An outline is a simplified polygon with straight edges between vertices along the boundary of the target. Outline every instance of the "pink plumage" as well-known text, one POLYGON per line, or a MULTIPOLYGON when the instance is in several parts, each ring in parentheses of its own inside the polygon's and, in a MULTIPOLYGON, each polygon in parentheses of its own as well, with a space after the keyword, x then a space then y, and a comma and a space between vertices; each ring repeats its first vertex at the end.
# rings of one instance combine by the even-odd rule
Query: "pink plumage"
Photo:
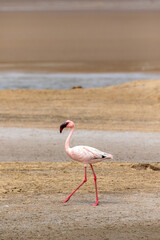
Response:
POLYGON ((98 196, 96 179, 96 175, 93 168, 92 164, 96 163, 97 162, 101 162, 102 160, 109 159, 113 159, 113 157, 112 155, 101 151, 95 148, 87 146, 77 146, 70 148, 69 143, 72 135, 74 131, 75 125, 73 121, 67 120, 66 122, 60 125, 60 133, 62 132, 64 128, 71 128, 71 130, 68 137, 67 138, 65 144, 65 150, 71 159, 72 157, 72 159, 83 163, 85 168, 85 178, 83 182, 73 191, 71 195, 70 195, 62 202, 67 202, 74 193, 87 181, 87 165, 90 164, 94 177, 96 193, 96 203, 92 204, 94 205, 98 205, 98 196))

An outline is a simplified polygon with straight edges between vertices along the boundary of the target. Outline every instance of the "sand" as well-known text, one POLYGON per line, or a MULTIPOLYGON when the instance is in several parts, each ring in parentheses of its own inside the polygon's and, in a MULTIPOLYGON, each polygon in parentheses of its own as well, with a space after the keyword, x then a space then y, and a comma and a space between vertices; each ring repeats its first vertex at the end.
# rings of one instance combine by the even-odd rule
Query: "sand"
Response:
POLYGON ((65 163, 11 163, 0 163, 0 172, 1 176, 0 185, 0 212, 1 210, 0 233, 1 238, 6 240, 13 239, 78 239, 124 239, 142 239, 159 240, 160 230, 159 212, 160 202, 159 196, 160 190, 160 163, 154 164, 109 163, 102 163, 96 164, 95 169, 98 179, 98 187, 100 203, 98 207, 90 206, 95 200, 93 176, 90 169, 88 172, 88 180, 84 187, 75 194, 70 201, 64 204, 61 202, 83 179, 84 171, 80 163, 71 162, 65 163))
MULTIPOLYGON (((77 186, 83 180, 84 176, 84 168, 80 163, 74 162, 60 163, 56 162, 40 163, 39 162, 35 163, 19 163, 12 162, 8 163, 0 163, 1 179, 1 186, 0 193, 2 198, 5 198, 11 195, 19 193, 23 193, 25 195, 32 194, 45 193, 49 194, 60 193, 68 193, 77 186)), ((160 191, 160 185, 159 187, 160 180, 159 176, 160 172, 160 163, 144 164, 146 163, 118 163, 108 162, 106 163, 99 163, 95 165, 95 170, 97 174, 98 179, 99 191, 101 193, 131 193, 144 192, 146 193, 151 192, 155 193, 160 191)), ((87 183, 79 192, 88 193, 94 192, 94 185, 93 176, 91 182, 91 170, 89 170, 89 179, 87 183)))
POLYGON ((116 131, 133 131, 156 132, 160 132, 160 80, 141 80, 115 86, 95 89, 82 89, 60 90, 8 90, 0 91, 0 100, 1 104, 0 113, 0 126, 11 127, 21 127, 53 129, 59 129, 59 124, 69 119, 75 121, 77 129, 116 131))
POLYGON ((84 187, 75 194, 70 201, 64 204, 61 202, 83 179, 84 171, 81 164, 68 162, 69 163, 0 163, 1 183, 0 195, 1 197, 0 205, 1 215, 0 227, 1 239, 54 239, 104 239, 102 240, 111 239, 142 239, 159 240, 160 231, 159 212, 160 202, 159 197, 160 187, 160 177, 159 179, 160 164, 146 164, 114 163, 100 163, 95 166, 95 170, 97 174, 100 203, 98 207, 90 206, 95 200, 93 176, 91 174, 91 169, 88 173, 88 180, 84 187))
MULTIPOLYGON (((160 204, 160 162, 159 142, 160 126, 160 80, 148 80, 146 81, 137 81, 114 87, 94 89, 54 90, 8 90, 0 91, 0 188, 0 240, 62 239, 109 240, 160 240, 160 216, 159 212, 160 204), (95 165, 95 169, 97 176, 100 204, 96 207, 89 205, 95 201, 94 184, 93 177, 90 169, 88 169, 88 180, 84 187, 77 192, 68 203, 62 205, 61 201, 83 180, 84 170, 80 163, 69 161, 64 152, 64 142, 67 135, 67 131, 60 135, 58 131, 59 125, 67 119, 75 120, 77 131, 71 144, 86 144, 106 150, 114 155, 114 162, 105 162, 95 165)), ((99 11, 33 11, 6 10, 0 12, 0 71, 55 72, 83 72, 160 71, 160 56, 159 52, 160 38, 159 24, 160 18, 159 11, 140 11, 119 11, 119 7, 111 11, 103 11, 101 6, 99 11)), ((7 3, 1 3, 0 7, 20 7, 19 2, 7 1, 7 3)), ((155 1, 147 2, 147 7, 155 9, 155 1)), ((21 6, 27 8, 32 1, 20 2, 21 6)), ((41 7, 44 2, 35 1, 35 8, 41 7)), ((123 1, 123 6, 129 7, 130 3, 123 1)), ((141 0, 139 7, 144 5, 141 0)), ((85 4, 92 3, 88 0, 85 4)))
MULTIPOLYGON (((71 159, 65 154, 64 147, 65 141, 69 133, 67 130, 60 134, 59 129, 55 130, 35 129, 13 128, 0 128, 0 137, 1 141, 0 148, 0 162, 67 162, 71 159)), ((76 130, 71 140, 71 146, 82 145, 88 145, 112 154, 114 157, 113 161, 116 162, 144 163, 154 163, 159 162, 160 158, 160 153, 159 149, 160 143, 160 133, 128 132, 110 132, 106 131, 84 130, 76 130)))
POLYGON ((146 80, 144 81, 137 81, 117 86, 97 89, 51 90, 8 90, 0 91, 0 137, 1 141, 0 172, 0 219, 0 239, 6 240, 17 239, 42 239, 46 240, 53 239, 84 239, 137 240, 141 239, 160 240, 160 216, 159 212, 160 202, 160 165, 159 161, 160 155, 159 149, 160 137, 160 80, 146 80), (89 205, 95 201, 94 182, 90 168, 88 168, 88 182, 72 198, 69 202, 62 205, 61 201, 84 179, 84 170, 82 165, 67 158, 64 151, 64 144, 68 131, 59 134, 59 125, 69 118, 75 121, 77 129, 73 137, 71 145, 82 144, 91 145, 105 150, 114 155, 114 161, 103 162, 95 165, 97 177, 100 204, 96 207, 89 205))
MULTIPOLYGON (((57 194, 46 194, 40 195, 18 196, 16 204, 14 198, 1 201, 0 208, 2 212, 1 216, 3 219, 3 228, 0 229, 1 239, 22 239, 26 240, 33 239, 61 239, 59 240, 68 239, 90 239, 94 240, 98 239, 103 240, 109 239, 118 240, 137 240, 142 239, 159 240, 160 230, 159 213, 158 215, 159 203, 159 194, 146 194, 142 193, 134 194, 100 194, 101 198, 101 204, 97 208, 90 205, 94 198, 94 194, 86 194, 75 196, 73 200, 68 204, 63 205, 60 201, 67 197, 63 194, 59 193, 57 194)), ((2 226, 2 222, 0 222, 0 226, 2 226)))

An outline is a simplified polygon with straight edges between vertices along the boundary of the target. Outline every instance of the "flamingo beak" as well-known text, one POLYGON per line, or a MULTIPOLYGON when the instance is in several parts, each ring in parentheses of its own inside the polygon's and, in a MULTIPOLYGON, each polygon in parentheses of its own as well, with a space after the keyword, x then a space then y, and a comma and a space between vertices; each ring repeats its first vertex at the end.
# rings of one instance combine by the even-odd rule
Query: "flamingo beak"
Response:
POLYGON ((60 133, 62 133, 63 129, 69 124, 66 122, 60 125, 60 133))

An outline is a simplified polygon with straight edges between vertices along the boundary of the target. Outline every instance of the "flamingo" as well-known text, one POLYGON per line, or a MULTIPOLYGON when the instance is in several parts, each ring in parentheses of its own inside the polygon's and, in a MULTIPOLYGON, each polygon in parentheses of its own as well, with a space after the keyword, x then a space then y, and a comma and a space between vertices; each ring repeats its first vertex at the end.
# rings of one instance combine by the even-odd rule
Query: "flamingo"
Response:
POLYGON ((87 182, 87 168, 88 164, 89 164, 92 170, 94 178, 95 186, 96 198, 96 202, 93 204, 91 205, 97 206, 99 202, 98 197, 97 184, 96 180, 97 180, 95 172, 92 165, 93 163, 100 162, 103 160, 108 159, 113 159, 113 157, 112 155, 101 151, 95 148, 87 146, 77 146, 70 148, 69 144, 70 140, 75 128, 75 125, 73 121, 67 120, 66 122, 60 125, 60 132, 61 134, 64 128, 69 128, 71 129, 69 134, 66 140, 65 145, 65 150, 69 157, 74 160, 81 162, 84 164, 85 173, 85 177, 82 183, 62 202, 64 203, 68 201, 75 192, 86 182, 87 182))

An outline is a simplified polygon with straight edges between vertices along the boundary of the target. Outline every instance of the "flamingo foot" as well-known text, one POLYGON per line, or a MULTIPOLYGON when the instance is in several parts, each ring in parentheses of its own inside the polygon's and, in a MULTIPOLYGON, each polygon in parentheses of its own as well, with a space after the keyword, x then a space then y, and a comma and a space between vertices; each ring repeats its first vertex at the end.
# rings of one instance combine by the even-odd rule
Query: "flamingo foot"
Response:
POLYGON ((98 200, 96 203, 90 205, 94 206, 97 206, 99 204, 98 200))
POLYGON ((67 198, 66 199, 61 202, 64 203, 68 201, 69 201, 70 198, 69 197, 67 198))

